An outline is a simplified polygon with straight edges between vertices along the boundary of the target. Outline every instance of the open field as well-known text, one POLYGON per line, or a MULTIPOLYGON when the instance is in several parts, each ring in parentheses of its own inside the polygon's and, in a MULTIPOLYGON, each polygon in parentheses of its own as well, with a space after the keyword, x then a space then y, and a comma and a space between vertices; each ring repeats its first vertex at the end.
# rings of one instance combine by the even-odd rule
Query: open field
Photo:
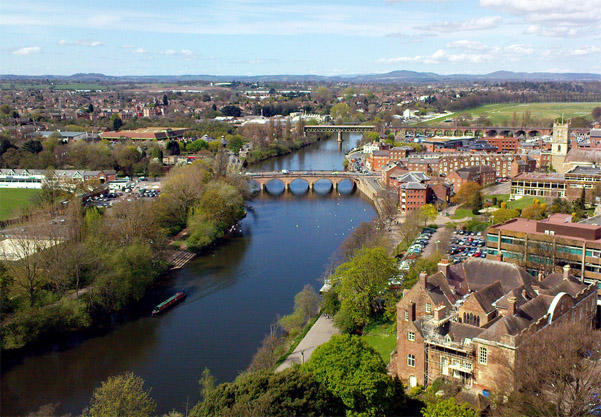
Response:
POLYGON ((52 88, 56 90, 95 90, 106 89, 106 86, 95 83, 80 82, 62 83, 58 82, 50 84, 51 83, 19 81, 4 81, 0 83, 0 90, 13 90, 36 89, 46 90, 52 88))
POLYGON ((511 126, 514 112, 516 113, 518 123, 516 124, 521 126, 525 112, 530 112, 530 119, 533 121, 527 124, 533 125, 544 123, 548 124, 558 117, 572 118, 581 116, 591 120, 591 112, 593 108, 601 106, 600 102, 579 102, 577 103, 511 103, 486 105, 458 112, 452 115, 431 120, 427 122, 418 123, 418 125, 429 125, 442 124, 445 120, 457 117, 458 116, 471 114, 474 121, 481 116, 485 116, 491 120, 491 125, 506 126, 511 126))
POLYGON ((32 189, 20 189, 13 188, 9 189, 0 189, 0 221, 14 216, 18 214, 20 208, 25 207, 32 202, 33 197, 40 193, 40 190, 32 189))

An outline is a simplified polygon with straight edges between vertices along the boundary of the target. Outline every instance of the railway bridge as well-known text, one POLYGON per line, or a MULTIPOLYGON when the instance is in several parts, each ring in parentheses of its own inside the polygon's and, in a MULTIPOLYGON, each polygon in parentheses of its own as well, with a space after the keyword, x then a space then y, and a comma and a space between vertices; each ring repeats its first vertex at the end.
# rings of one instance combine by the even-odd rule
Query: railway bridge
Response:
POLYGON ((304 127, 304 133, 317 133, 321 132, 332 133, 337 133, 337 138, 338 142, 343 142, 342 133, 363 133, 375 130, 375 126, 371 125, 308 125, 304 127))
POLYGON ((330 192, 335 189, 337 190, 340 182, 347 180, 351 182, 353 190, 359 185, 361 181, 368 179, 377 179, 378 175, 341 171, 318 170, 304 171, 290 171, 285 170, 281 171, 261 172, 250 172, 245 174, 249 182, 253 182, 259 185, 261 191, 267 191, 267 184, 273 181, 280 181, 284 186, 286 191, 290 192, 290 185, 296 181, 303 181, 307 183, 309 191, 313 191, 316 182, 322 180, 330 181, 330 192))
MULTIPOLYGON (((408 133, 415 135, 420 134, 426 136, 469 136, 480 137, 511 136, 518 137, 522 136, 527 137, 534 137, 542 135, 552 135, 553 131, 553 127, 518 127, 496 126, 465 127, 463 126, 439 126, 435 125, 425 126, 407 126, 395 127, 389 128, 393 131, 405 135, 408 133)), ((591 129, 579 128, 570 128, 570 132, 579 133, 586 133, 591 129)))

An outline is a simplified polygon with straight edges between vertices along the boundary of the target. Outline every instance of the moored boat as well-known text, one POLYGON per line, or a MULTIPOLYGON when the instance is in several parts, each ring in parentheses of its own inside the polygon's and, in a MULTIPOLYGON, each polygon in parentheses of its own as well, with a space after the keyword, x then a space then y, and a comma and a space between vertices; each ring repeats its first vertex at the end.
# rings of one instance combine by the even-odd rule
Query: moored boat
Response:
POLYGON ((155 316, 161 313, 182 301, 187 297, 184 291, 180 291, 175 294, 159 304, 152 309, 152 315, 155 316))

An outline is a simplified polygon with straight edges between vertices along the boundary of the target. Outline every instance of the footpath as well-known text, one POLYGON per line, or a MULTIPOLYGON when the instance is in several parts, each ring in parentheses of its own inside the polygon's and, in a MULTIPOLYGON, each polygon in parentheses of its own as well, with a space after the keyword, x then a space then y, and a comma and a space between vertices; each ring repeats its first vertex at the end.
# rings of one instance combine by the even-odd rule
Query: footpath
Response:
POLYGON ((339 330, 334 325, 333 319, 329 318, 324 315, 321 315, 311 328, 292 353, 276 368, 276 372, 280 372, 297 364, 302 364, 309 360, 315 348, 325 343, 327 343, 334 334, 339 334, 339 330))

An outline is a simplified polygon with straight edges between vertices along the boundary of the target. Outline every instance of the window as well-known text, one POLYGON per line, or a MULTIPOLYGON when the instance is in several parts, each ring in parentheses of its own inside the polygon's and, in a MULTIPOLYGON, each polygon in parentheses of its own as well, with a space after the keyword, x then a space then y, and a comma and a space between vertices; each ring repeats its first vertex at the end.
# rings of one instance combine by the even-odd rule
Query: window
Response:
POLYGON ((488 356, 487 348, 483 347, 480 347, 479 350, 479 363, 482 364, 486 365, 487 363, 487 354, 488 356))
POLYGON ((430 313, 431 311, 431 307, 430 303, 426 303, 425 305, 425 309, 426 313, 430 313))
POLYGON ((407 365, 411 367, 415 367, 415 356, 412 354, 408 354, 407 357, 407 365))
POLYGON ((404 320, 407 321, 408 321, 409 317, 409 314, 407 310, 405 310, 404 313, 404 320))
POLYGON ((407 339, 410 341, 415 341, 415 333, 411 331, 408 331, 407 335, 407 339))

